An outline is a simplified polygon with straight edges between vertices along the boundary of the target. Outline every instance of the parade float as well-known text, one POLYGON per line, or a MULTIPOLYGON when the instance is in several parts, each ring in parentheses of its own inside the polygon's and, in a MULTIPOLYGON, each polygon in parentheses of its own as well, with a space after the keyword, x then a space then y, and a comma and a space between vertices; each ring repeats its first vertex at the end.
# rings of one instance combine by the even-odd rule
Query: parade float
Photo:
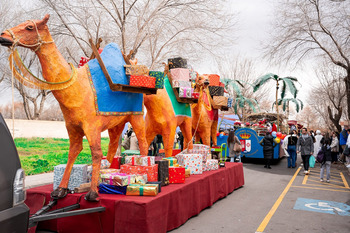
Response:
POLYGON ((199 133, 201 139, 207 143, 207 138, 213 135, 214 125, 216 134, 217 121, 214 117, 212 122, 201 124, 201 118, 211 110, 208 106, 223 110, 227 102, 226 98, 213 98, 222 95, 222 89, 215 84, 212 93, 208 93, 204 76, 195 76, 195 87, 185 88, 175 87, 176 73, 186 73, 187 71, 170 71, 177 69, 184 69, 181 64, 174 67, 175 60, 169 60, 165 73, 169 76, 149 71, 144 67, 133 65, 114 43, 108 44, 100 54, 94 44, 90 41, 95 57, 77 69, 66 61, 56 47, 46 24, 49 19, 49 14, 41 20, 30 20, 3 32, 0 37, 0 44, 9 47, 11 51, 9 59, 14 78, 26 86, 44 89, 50 89, 58 102, 63 113, 70 141, 67 164, 55 166, 53 184, 38 187, 27 190, 27 198, 26 203, 37 217, 41 216, 41 221, 28 231, 35 232, 35 227, 56 232, 165 232, 178 227, 204 209, 210 206, 236 189, 244 185, 243 167, 241 163, 227 163, 224 169, 219 169, 218 161, 211 158, 209 145, 191 145, 191 128, 196 124, 193 134, 199 133), (175 127, 181 125, 182 118, 185 123, 182 129, 187 132, 188 148, 174 157, 169 157, 171 151, 166 151, 166 156, 146 156, 150 138, 146 133, 154 134, 160 132, 164 135, 169 135, 169 142, 175 127), (120 135, 127 121, 131 123, 138 139, 141 155, 129 155, 115 156, 120 135), (16 50, 16 46, 28 48, 35 52, 39 59, 44 80, 37 78, 28 70, 16 50), (92 166, 73 164, 82 149, 82 140, 85 135, 91 148, 92 166), (101 133, 108 129, 110 140, 107 156, 103 158, 101 147, 101 133), (178 109, 187 113, 179 118, 169 93, 173 93, 173 100, 185 105, 185 109, 178 109), (90 207, 104 207, 102 212, 80 215, 90 207), (61 211, 68 211, 78 208, 78 212, 57 219, 61 211), (145 123, 143 110, 144 104, 149 111, 145 123), (177 125, 170 125, 169 120, 176 121, 177 125), (161 126, 157 124, 160 119, 164 119, 161 126), (192 117, 190 104, 197 104, 192 109, 192 117), (203 127, 206 133, 200 133, 203 127), (163 80, 165 89, 161 86, 163 80))

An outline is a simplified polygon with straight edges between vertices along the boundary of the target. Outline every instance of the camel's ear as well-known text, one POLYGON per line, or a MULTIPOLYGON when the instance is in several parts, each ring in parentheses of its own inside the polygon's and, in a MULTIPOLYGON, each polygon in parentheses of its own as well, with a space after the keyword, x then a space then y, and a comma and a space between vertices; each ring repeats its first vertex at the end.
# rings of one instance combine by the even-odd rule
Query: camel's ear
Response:
POLYGON ((46 25, 50 17, 49 13, 48 15, 47 13, 41 21, 39 21, 40 26, 41 25, 46 25))

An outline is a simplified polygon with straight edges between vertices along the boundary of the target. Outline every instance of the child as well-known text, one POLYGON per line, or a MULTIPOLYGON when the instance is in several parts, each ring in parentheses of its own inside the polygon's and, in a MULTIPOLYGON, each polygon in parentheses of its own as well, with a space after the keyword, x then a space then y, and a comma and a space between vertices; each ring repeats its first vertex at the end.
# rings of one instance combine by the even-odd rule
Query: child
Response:
POLYGON ((330 138, 326 138, 324 141, 324 143, 321 148, 322 152, 323 150, 324 156, 323 160, 321 163, 320 180, 322 182, 323 182, 324 170, 325 167, 326 169, 326 175, 327 181, 325 182, 329 183, 330 175, 330 169, 332 161, 331 146, 331 142, 330 138))

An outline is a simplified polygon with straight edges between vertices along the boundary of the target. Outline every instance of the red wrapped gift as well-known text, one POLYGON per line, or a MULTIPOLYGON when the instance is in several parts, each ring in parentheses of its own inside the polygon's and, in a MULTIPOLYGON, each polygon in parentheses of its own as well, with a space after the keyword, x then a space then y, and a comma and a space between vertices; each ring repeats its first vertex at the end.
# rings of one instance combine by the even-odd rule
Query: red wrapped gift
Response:
POLYGON ((120 169, 121 161, 122 157, 120 156, 117 156, 113 157, 113 160, 110 166, 110 168, 119 169, 120 169))
POLYGON ((183 167, 169 167, 169 183, 185 183, 185 168, 183 167))
POLYGON ((147 174, 147 180, 150 181, 158 181, 158 164, 156 164, 149 166, 141 166, 135 165, 125 164, 120 166, 120 173, 131 174, 147 174))
POLYGON ((225 84, 221 82, 219 82, 219 86, 224 87, 225 89, 225 84))
POLYGON ((211 86, 219 86, 220 82, 220 76, 216 74, 209 74, 208 76, 210 84, 208 85, 211 86))
POLYGON ((138 76, 130 75, 130 86, 143 87, 151 88, 155 88, 156 77, 144 76, 138 76))
POLYGON ((192 98, 194 98, 198 99, 199 97, 199 93, 197 92, 193 92, 192 94, 192 98))

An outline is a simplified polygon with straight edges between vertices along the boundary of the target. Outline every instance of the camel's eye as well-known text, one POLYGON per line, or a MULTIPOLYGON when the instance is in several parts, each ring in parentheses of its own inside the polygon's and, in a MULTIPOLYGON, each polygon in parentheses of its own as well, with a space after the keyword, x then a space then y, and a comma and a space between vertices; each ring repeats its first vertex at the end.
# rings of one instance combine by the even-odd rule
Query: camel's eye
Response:
POLYGON ((28 30, 33 30, 35 28, 31 25, 28 25, 28 27, 27 25, 25 29, 28 30))

